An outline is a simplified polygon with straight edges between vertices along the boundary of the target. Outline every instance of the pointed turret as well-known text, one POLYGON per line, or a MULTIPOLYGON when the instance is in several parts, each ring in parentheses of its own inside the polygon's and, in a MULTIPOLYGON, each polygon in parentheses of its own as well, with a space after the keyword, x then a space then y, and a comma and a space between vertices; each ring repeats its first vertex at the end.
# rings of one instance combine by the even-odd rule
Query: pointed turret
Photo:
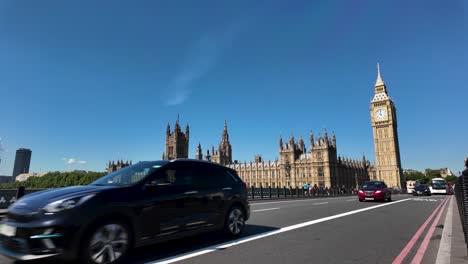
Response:
POLYGON ((383 80, 382 79, 380 70, 380 66, 381 65, 377 64, 377 70, 378 70, 376 83, 375 84, 375 93, 374 97, 372 101, 379 101, 388 99, 389 97, 386 90, 386 86, 383 80))
POLYGON ((196 156, 195 154, 195 159, 200 160, 204 159, 203 158, 202 149, 200 142, 199 143, 197 147, 196 156))
POLYGON ((225 120, 224 124, 224 128, 223 132, 222 141, 228 142, 229 140, 229 136, 227 126, 227 121, 225 120))
POLYGON ((332 143, 335 148, 336 146, 336 136, 333 130, 332 135, 332 143))
POLYGON ((294 146, 295 142, 294 138, 294 134, 292 132, 289 142, 291 146, 294 146))
POLYGON ((328 135, 328 133, 326 129, 324 129, 324 142, 328 145, 329 140, 328 135))
POLYGON ((211 161, 211 157, 210 152, 208 149, 205 157, 206 160, 211 161))
POLYGON ((376 84, 375 82, 375 86, 380 86, 385 85, 385 84, 381 76, 380 66, 378 62, 377 64, 377 71, 378 69, 376 84))
POLYGON ((283 150, 283 143, 281 134, 280 133, 279 142, 279 146, 280 150, 283 150))
POLYGON ((168 122, 166 130, 166 136, 169 136, 171 132, 170 127, 170 126, 169 122, 168 122))
POLYGON ((311 150, 315 144, 314 139, 313 131, 311 129, 310 134, 310 140, 311 150))
POLYGON ((302 136, 301 136, 299 140, 299 147, 303 154, 304 153, 306 152, 305 144, 303 139, 302 136))
POLYGON ((174 130, 176 131, 180 131, 181 130, 179 122, 179 115, 178 113, 177 117, 174 130))

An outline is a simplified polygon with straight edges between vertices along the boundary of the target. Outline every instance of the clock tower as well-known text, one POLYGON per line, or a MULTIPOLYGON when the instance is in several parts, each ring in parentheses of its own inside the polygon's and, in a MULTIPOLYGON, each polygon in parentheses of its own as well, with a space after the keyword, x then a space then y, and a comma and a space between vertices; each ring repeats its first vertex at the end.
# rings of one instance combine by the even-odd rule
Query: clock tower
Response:
POLYGON ((375 86, 374 96, 371 102, 370 110, 373 133, 375 152, 376 171, 374 180, 382 180, 386 182, 389 187, 397 187, 401 188, 403 184, 398 135, 397 128, 397 122, 396 109, 394 104, 387 92, 387 87, 382 79, 379 64, 377 64, 378 71, 375 86))

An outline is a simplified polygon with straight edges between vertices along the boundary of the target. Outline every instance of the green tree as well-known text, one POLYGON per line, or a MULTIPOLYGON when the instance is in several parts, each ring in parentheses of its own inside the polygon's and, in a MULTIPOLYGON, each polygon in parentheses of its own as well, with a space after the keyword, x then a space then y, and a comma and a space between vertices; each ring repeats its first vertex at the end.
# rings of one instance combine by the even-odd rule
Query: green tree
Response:
POLYGON ((105 172, 50 172, 41 177, 29 177, 26 181, 22 182, 12 182, 0 184, 0 189, 14 189, 20 186, 24 186, 28 189, 33 188, 42 189, 62 187, 78 185, 86 185, 103 176, 107 173, 105 172))
POLYGON ((428 169, 426 169, 425 173, 426 175, 430 180, 434 178, 441 178, 440 170, 428 169))
POLYGON ((428 183, 429 181, 429 180, 422 172, 416 171, 413 171, 409 172, 405 172, 404 175, 405 181, 411 180, 418 181, 421 183, 428 183))
POLYGON ((455 184, 458 182, 458 177, 456 176, 447 176, 445 179, 446 181, 450 183, 455 184))

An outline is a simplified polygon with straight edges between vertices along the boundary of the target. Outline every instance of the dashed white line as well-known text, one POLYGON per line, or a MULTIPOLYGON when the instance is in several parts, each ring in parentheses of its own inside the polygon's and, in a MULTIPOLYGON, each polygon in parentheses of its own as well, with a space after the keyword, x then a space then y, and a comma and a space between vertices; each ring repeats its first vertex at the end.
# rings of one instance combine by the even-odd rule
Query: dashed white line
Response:
POLYGON ((346 200, 346 202, 355 201, 357 200, 355 199, 349 199, 351 200, 346 200))
POLYGON ((267 211, 274 210, 278 210, 281 208, 269 208, 265 209, 254 210, 251 212, 258 212, 267 211))
POLYGON ((248 242, 270 236, 308 226, 312 225, 355 214, 398 203, 406 201, 411 200, 411 198, 378 205, 364 208, 335 215, 302 223, 290 226, 284 227, 279 229, 258 234, 238 239, 233 241, 215 245, 211 246, 205 248, 182 254, 155 261, 144 263, 147 264, 168 264, 187 259, 202 255, 213 252, 220 249, 225 249, 230 247, 248 242))
POLYGON ((328 202, 324 202, 320 203, 315 203, 312 205, 317 205, 328 204, 328 202))

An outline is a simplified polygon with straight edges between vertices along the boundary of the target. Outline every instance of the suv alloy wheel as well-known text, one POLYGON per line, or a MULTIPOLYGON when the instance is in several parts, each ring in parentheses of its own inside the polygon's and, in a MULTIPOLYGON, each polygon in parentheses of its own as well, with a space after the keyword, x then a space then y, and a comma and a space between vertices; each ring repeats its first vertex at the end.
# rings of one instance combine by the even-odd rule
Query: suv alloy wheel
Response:
POLYGON ((121 263, 127 254, 130 248, 130 234, 129 229, 126 224, 120 221, 107 221, 97 225, 95 228, 92 228, 90 233, 86 235, 83 244, 81 257, 83 257, 84 263, 95 264, 108 264, 121 263))
POLYGON ((238 206, 233 206, 228 212, 226 216, 225 226, 225 230, 228 234, 228 235, 232 237, 236 237, 240 235, 242 232, 245 226, 245 217, 242 209, 238 206))

